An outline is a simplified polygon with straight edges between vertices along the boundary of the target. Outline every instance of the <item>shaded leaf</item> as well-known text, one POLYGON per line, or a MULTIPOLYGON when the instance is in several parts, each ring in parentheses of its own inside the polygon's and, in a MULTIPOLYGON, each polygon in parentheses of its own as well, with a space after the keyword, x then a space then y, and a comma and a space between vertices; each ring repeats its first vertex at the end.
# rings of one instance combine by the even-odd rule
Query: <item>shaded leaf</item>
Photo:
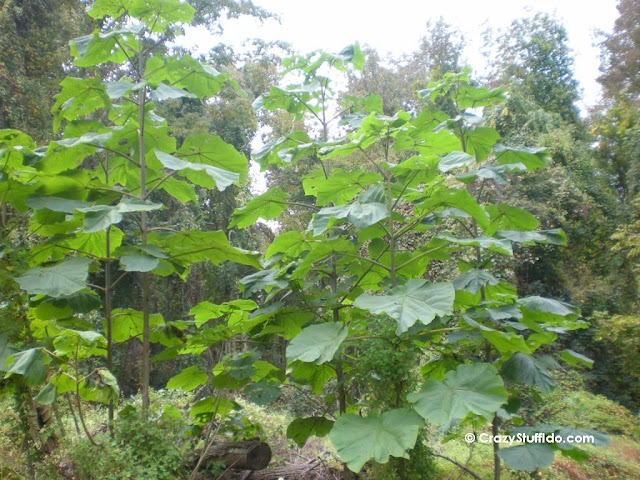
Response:
POLYGON ((339 416, 330 433, 330 440, 336 449, 340 459, 346 463, 349 469, 355 472, 359 472, 368 460, 373 459, 379 463, 387 463, 390 456, 405 458, 409 458, 407 451, 414 447, 419 430, 424 426, 424 422, 413 410, 403 409, 389 410, 380 416, 372 415, 365 417, 351 414, 339 416))
POLYGON ((312 362, 319 364, 331 361, 336 352, 347 336, 348 332, 347 328, 341 323, 322 323, 305 328, 288 346, 286 350, 287 361, 292 361, 299 360, 303 362, 312 362))

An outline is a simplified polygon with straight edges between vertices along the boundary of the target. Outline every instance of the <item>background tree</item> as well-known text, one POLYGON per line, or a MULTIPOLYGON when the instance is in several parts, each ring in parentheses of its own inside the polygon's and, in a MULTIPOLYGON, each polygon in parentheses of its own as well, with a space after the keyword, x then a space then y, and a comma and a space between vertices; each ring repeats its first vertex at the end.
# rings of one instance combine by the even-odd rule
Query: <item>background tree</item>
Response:
POLYGON ((69 64, 68 41, 73 38, 90 29, 90 23, 84 13, 84 4, 79 0, 1 0, 0 5, 0 128, 13 128, 22 130, 32 136, 38 142, 51 137, 52 115, 50 111, 51 98, 59 89, 58 84, 65 75, 63 67, 69 64))

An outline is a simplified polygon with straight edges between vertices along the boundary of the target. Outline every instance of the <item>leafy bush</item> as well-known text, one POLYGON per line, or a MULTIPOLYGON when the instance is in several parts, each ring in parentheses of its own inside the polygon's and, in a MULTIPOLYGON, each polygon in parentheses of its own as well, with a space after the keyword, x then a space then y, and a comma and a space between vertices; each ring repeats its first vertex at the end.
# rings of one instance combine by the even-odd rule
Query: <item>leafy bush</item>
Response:
POLYGON ((183 465, 184 457, 189 445, 185 433, 185 423, 181 416, 166 414, 155 420, 145 420, 138 411, 127 406, 114 426, 114 439, 105 433, 95 438, 102 446, 95 446, 85 439, 74 445, 71 455, 76 477, 88 480, 118 480, 123 479, 154 480, 171 479, 175 478, 183 465))

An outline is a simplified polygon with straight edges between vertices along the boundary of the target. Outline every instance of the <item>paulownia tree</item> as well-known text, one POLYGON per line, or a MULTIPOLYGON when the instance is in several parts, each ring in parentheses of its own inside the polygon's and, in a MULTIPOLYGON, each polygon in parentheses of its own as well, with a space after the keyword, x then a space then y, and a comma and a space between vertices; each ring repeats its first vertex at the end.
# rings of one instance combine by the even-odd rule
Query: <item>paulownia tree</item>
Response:
MULTIPOLYGON (((273 333, 287 339, 288 382, 310 386, 319 395, 331 379, 337 379, 337 407, 331 400, 317 416, 295 419, 287 433, 302 444, 311 435, 328 435, 348 469, 357 472, 371 459, 385 464, 391 456, 407 458, 426 422, 440 426, 454 437, 490 424, 494 434, 515 423, 522 384, 547 392, 555 385, 549 370, 559 364, 540 352, 566 331, 586 327, 577 309, 563 302, 534 296, 519 298, 507 272, 493 271, 496 259, 513 255, 513 245, 566 244, 565 234, 559 230, 540 230, 538 221, 529 212, 505 203, 494 203, 492 192, 506 183, 506 176, 545 167, 549 153, 542 147, 504 147, 496 131, 482 123, 481 108, 504 100, 504 92, 471 85, 469 73, 449 74, 420 93, 427 105, 415 118, 403 111, 384 117, 380 98, 366 97, 341 119, 349 134, 335 141, 329 141, 326 122, 330 90, 326 69, 362 63, 357 48, 335 55, 318 53, 286 62, 287 71, 295 70, 302 83, 273 88, 256 103, 260 108, 285 110, 298 118, 316 119, 322 133, 318 141, 299 129, 273 141, 257 156, 262 165, 290 166, 306 156, 316 160, 318 167, 301 179, 306 195, 316 200, 308 206, 315 211, 306 231, 288 231, 278 236, 265 252, 266 269, 242 279, 246 297, 260 293, 261 304, 244 332, 255 337, 273 333), (381 321, 395 324, 397 348, 421 347, 427 360, 421 390, 403 396, 397 407, 383 411, 370 410, 347 390, 350 371, 358 360, 359 345, 367 339, 381 337, 375 326, 381 321), (449 264, 451 275, 437 277, 436 264, 449 264), (455 108, 453 117, 433 107, 444 103, 455 108), (349 168, 331 168, 337 160, 349 168)), ((495 478, 499 478, 501 461, 511 468, 533 471, 550 465, 557 450, 577 458, 583 453, 570 444, 521 445, 499 451, 497 443, 494 447, 495 478)), ((242 227, 261 219, 276 219, 287 207, 287 194, 276 187, 254 199, 234 214, 233 224, 242 227)), ((569 364, 591 364, 590 360, 568 349, 559 356, 569 364)), ((569 432, 561 426, 531 426, 525 431, 569 432)))
POLYGON ((0 132, 0 200, 3 212, 29 212, 29 230, 17 232, 12 245, 29 245, 28 266, 12 276, 28 297, 24 301, 22 339, 11 342, 8 336, 1 336, 0 354, 8 379, 4 386, 17 382, 41 389, 35 399, 39 404, 53 404, 60 395, 70 392, 75 396, 77 409, 82 409, 81 400, 109 402, 109 419, 113 420, 113 406, 118 396, 117 382, 113 375, 113 345, 136 337, 142 341, 141 380, 143 414, 149 411, 149 382, 152 342, 171 347, 182 345, 188 325, 178 319, 166 319, 152 311, 151 275, 177 275, 185 279, 193 263, 207 261, 217 264, 227 261, 262 268, 256 254, 232 247, 223 231, 175 230, 163 222, 161 213, 168 201, 185 203, 198 201, 195 187, 223 190, 247 179, 247 159, 217 136, 206 134, 189 135, 178 146, 166 121, 154 112, 157 105, 169 99, 189 98, 203 101, 218 93, 225 84, 235 85, 228 76, 186 55, 167 53, 167 39, 174 38, 194 16, 193 6, 179 0, 95 0, 87 11, 106 28, 70 42, 75 66, 88 69, 84 78, 66 77, 53 107, 54 127, 60 138, 41 148, 25 135, 13 130, 0 132), (129 308, 112 308, 113 289, 127 276, 134 276, 137 293, 129 308), (88 357, 106 357, 106 365, 88 369, 88 357), (92 323, 92 311, 98 311, 102 326, 92 323), (101 78, 100 67, 108 65, 109 79, 101 78))

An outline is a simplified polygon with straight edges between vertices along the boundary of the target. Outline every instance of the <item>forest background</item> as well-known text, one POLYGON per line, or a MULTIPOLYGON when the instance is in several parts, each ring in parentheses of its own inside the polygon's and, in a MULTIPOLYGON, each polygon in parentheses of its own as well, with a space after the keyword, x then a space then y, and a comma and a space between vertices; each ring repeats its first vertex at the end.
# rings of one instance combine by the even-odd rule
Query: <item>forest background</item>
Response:
POLYGON ((551 15, 536 13, 486 37, 490 68, 482 79, 463 69, 464 36, 441 19, 428 22, 421 42, 402 58, 388 58, 363 44, 338 53, 294 56, 296 45, 256 40, 240 52, 220 43, 196 60, 174 42, 188 22, 219 34, 229 18, 248 16, 264 22, 273 15, 247 1, 98 1, 2 0, 0 14, 0 197, 2 240, 0 247, 0 351, 4 413, 2 478, 58 478, 70 469, 81 478, 174 478, 210 474, 215 479, 226 469, 189 456, 220 440, 260 437, 273 444, 280 464, 329 452, 328 468, 368 478, 440 478, 458 475, 492 478, 550 472, 551 478, 640 478, 637 414, 640 400, 640 319, 637 314, 640 243, 639 88, 640 1, 621 0, 614 30, 600 42, 602 100, 588 112, 578 112, 580 96, 565 27, 551 15), (607 432, 612 446, 584 451, 564 445, 504 452, 465 445, 460 439, 465 431, 502 431, 523 426, 607 432), (441 387, 457 393, 471 384, 478 399, 436 417, 430 412, 442 403, 441 387), (248 159, 260 164, 268 190, 255 196, 248 181, 248 159), (353 434, 380 428, 387 434, 371 446, 353 434), (396 302, 410 298, 423 302, 398 314, 396 302), (386 421, 406 427, 395 433, 386 421))

